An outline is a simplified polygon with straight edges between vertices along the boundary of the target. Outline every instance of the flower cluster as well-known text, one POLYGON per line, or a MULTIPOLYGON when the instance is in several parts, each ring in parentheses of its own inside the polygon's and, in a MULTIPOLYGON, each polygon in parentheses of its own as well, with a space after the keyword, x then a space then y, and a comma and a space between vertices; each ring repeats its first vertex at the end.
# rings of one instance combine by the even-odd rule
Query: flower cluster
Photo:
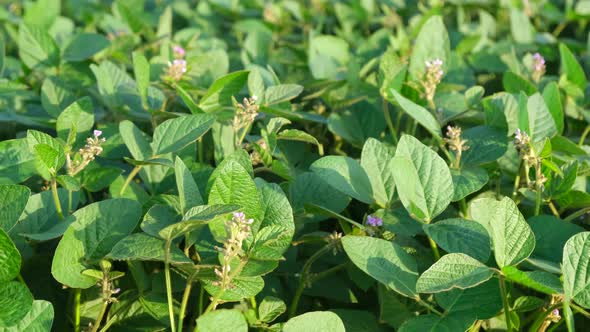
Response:
POLYGON ((383 221, 381 218, 370 215, 368 215, 366 223, 370 226, 375 227, 379 227, 383 225, 383 221))
POLYGON ((223 248, 216 247, 217 250, 223 253, 222 268, 215 268, 215 273, 219 279, 212 284, 224 288, 230 288, 234 286, 231 283, 231 262, 236 258, 240 258, 243 253, 242 245, 244 240, 247 238, 250 233, 250 226, 254 220, 252 219, 246 219, 244 212, 235 212, 231 220, 227 221, 225 226, 228 237, 224 244, 223 248))
POLYGON ((95 157, 101 154, 103 150, 102 144, 106 141, 105 138, 101 138, 102 131, 98 130, 94 130, 92 137, 87 138, 85 146, 78 151, 79 157, 72 161, 69 152, 66 156, 68 170, 68 174, 72 176, 75 175, 84 169, 89 163, 95 159, 95 157))
POLYGON ((533 56, 532 75, 532 79, 536 82, 540 81, 541 77, 545 74, 546 70, 545 61, 544 57, 538 53, 535 53, 533 56))
POLYGON ((434 109, 434 98, 436 91, 437 86, 439 85, 442 80, 444 73, 442 68, 443 64, 442 60, 437 58, 437 59, 430 61, 425 61, 426 70, 423 81, 421 83, 423 87, 424 91, 424 95, 432 109, 434 109))
POLYGON ((514 145, 519 152, 520 156, 523 161, 525 169, 525 176, 528 188, 534 188, 537 190, 544 191, 544 185, 547 179, 542 172, 541 169, 542 158, 537 156, 531 145, 531 139, 526 132, 518 129, 515 132, 514 145), (535 179, 533 182, 529 177, 529 172, 531 168, 535 168, 535 179))
POLYGON ((179 46, 174 46, 173 51, 174 60, 168 63, 168 67, 166 71, 166 77, 174 81, 178 81, 182 79, 183 75, 187 72, 187 63, 184 57, 186 52, 183 48, 179 46))
POLYGON ((244 98, 242 103, 235 103, 236 110, 233 121, 233 126, 235 133, 242 129, 249 126, 255 119, 257 117, 259 109, 259 105, 256 104, 257 96, 253 96, 249 98, 244 98))
POLYGON ((445 141, 449 146, 450 150, 456 153, 453 167, 458 168, 460 167, 460 163, 462 152, 468 150, 470 146, 466 146, 467 140, 461 138, 462 131, 460 127, 447 126, 447 131, 445 141))
POLYGON ((185 49, 178 45, 173 48, 173 54, 175 59, 182 59, 185 57, 186 53, 185 49))

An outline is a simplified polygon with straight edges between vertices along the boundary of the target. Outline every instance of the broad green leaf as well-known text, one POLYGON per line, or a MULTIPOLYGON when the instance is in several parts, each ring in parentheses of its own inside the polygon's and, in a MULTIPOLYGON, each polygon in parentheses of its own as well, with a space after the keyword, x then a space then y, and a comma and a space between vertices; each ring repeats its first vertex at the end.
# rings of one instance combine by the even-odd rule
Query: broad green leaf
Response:
POLYGON ((8 140, 0 142, 0 184, 17 184, 25 180, 35 174, 35 160, 34 156, 30 150, 26 139, 22 138, 18 139, 8 140))
POLYGON ((557 133, 561 135, 564 129, 564 113, 563 106, 558 85, 554 82, 551 82, 544 87, 543 94, 543 98, 546 104, 549 111, 552 116, 556 126, 557 133))
POLYGON ((316 174, 324 181, 339 191, 352 197, 362 202, 371 204, 373 201, 373 196, 371 183, 365 171, 357 161, 351 158, 342 156, 326 156, 316 161, 310 166, 310 170, 316 174))
POLYGON ((496 261, 499 267, 513 266, 518 264, 530 256, 534 249, 535 245, 535 238, 533 233, 529 226, 513 201, 509 197, 505 197, 499 201, 494 198, 483 198, 472 201, 470 209, 470 214, 474 220, 482 224, 487 230, 492 240, 492 244, 496 261))
POLYGON ((11 230, 17 222, 25 208, 29 199, 31 192, 29 188, 21 185, 0 185, 0 228, 7 232, 11 230))
POLYGON ((345 332, 346 330, 342 321, 335 313, 324 311, 315 311, 313 312, 309 312, 292 318, 287 321, 281 330, 284 332, 345 332))
POLYGON ((122 170, 117 167, 110 167, 106 166, 98 167, 92 167, 88 166, 82 173, 82 186, 87 190, 91 192, 97 192, 107 187, 112 183, 122 174, 122 170))
POLYGON ((493 275, 493 271, 489 268, 477 260, 467 255, 460 253, 451 253, 442 257, 419 277, 416 286, 417 291, 423 293, 436 293, 450 290, 454 288, 465 289, 476 286, 490 279, 493 275))
POLYGON ((395 187, 393 175, 393 164, 394 150, 375 139, 369 138, 363 147, 361 157, 361 166, 365 171, 371 184, 374 200, 380 205, 384 207, 389 205, 393 197, 395 191, 395 187))
POLYGON ((510 24, 511 28, 512 36, 515 42, 523 44, 528 44, 534 42, 534 29, 528 17, 524 11, 514 8, 510 9, 510 24))
POLYGON ((19 56, 24 65, 32 69, 37 69, 43 67, 51 67, 59 65, 59 50, 52 37, 48 34, 46 30, 40 27, 26 24, 21 24, 19 27, 18 44, 19 56))
MULTIPOLYGON (((25 236, 33 234, 43 233, 62 223, 58 216, 51 191, 42 191, 41 193, 35 194, 30 196, 22 213, 16 225, 10 230, 10 234, 17 234, 25 236)), ((58 188, 58 195, 61 206, 64 207, 68 206, 69 196, 67 191, 62 188, 58 188)), ((73 192, 72 199, 72 206, 75 207, 78 205, 79 194, 73 192)))
MULTIPOLYGON (((305 213, 305 205, 311 203, 321 206, 337 213, 339 213, 349 204, 350 200, 349 196, 340 192, 321 179, 319 175, 310 172, 306 172, 296 176, 289 186, 288 193, 289 199, 294 213, 298 218, 302 218, 305 213)), ((323 219, 323 216, 309 216, 313 220, 323 219)))
POLYGON ((73 62, 83 61, 91 57, 102 50, 108 47, 110 44, 109 40, 102 35, 94 33, 80 33, 73 38, 65 47, 62 56, 63 60, 73 62))
POLYGON ((422 332, 465 331, 471 326, 476 319, 475 315, 472 313, 463 311, 461 312, 451 313, 443 316, 439 316, 434 314, 427 314, 418 316, 406 321, 397 332, 414 332, 418 331, 422 332))
POLYGON ((52 117, 57 118, 62 111, 69 105, 74 102, 76 98, 74 93, 64 79, 59 76, 48 76, 43 82, 41 89, 41 100, 43 107, 52 117))
POLYGON ((33 301, 33 297, 26 285, 16 281, 6 282, 0 283, 0 327, 8 327, 14 325, 23 319, 32 308, 33 301))
POLYGON ((343 247, 346 253, 351 260, 358 268, 386 286, 407 297, 414 298, 417 296, 416 285, 418 278, 417 266, 416 262, 412 256, 405 252, 403 248, 392 242, 376 238, 346 235, 342 240, 343 247))
POLYGON ((150 145, 148 141, 148 136, 144 133, 136 126, 130 121, 125 120, 119 123, 119 131, 124 142, 134 159, 139 160, 145 160, 149 159, 152 155, 152 151, 150 145))
POLYGON ((65 162, 65 157, 57 150, 47 144, 37 144, 34 148, 34 153, 37 161, 39 161, 41 166, 48 171, 51 176, 54 176, 58 172, 65 162))
POLYGON ((474 166, 492 162, 497 160, 506 153, 508 145, 508 140, 505 133, 489 126, 476 126, 463 131, 462 138, 467 140, 466 146, 470 148, 462 153, 461 164, 463 166, 474 166))
POLYGON ((158 232, 158 235, 164 239, 174 239, 180 236, 188 233, 213 220, 221 219, 226 220, 226 218, 220 218, 239 209, 239 205, 203 205, 194 207, 188 210, 181 221, 165 227, 158 232))
POLYGON ((378 286, 379 310, 379 320, 397 329, 407 320, 414 316, 414 315, 406 305, 405 303, 405 299, 397 293, 388 289, 380 283, 378 286))
POLYGON ((443 308, 449 312, 469 312, 473 314, 479 319, 488 319, 494 317, 502 308, 502 301, 498 278, 493 278, 481 284, 471 288, 465 289, 455 289, 445 292, 436 293, 435 298, 438 304, 443 308))
POLYGON ((95 284, 95 279, 82 275, 82 271, 91 267, 108 254, 114 245, 134 230, 142 214, 141 204, 132 200, 119 198, 106 200, 91 204, 77 211, 68 218, 73 218, 74 220, 59 243, 54 256, 52 267, 52 274, 57 281, 72 288, 89 288, 95 284))
MULTIPOLYGON (((124 238, 115 244, 110 252, 107 256, 107 258, 115 260, 122 260, 129 261, 133 260, 148 261, 165 261, 165 241, 148 235, 144 233, 135 233, 124 238)), ((185 263, 192 264, 192 261, 180 251, 177 247, 173 246, 170 252, 170 262, 177 263, 185 263)))
POLYGON ((197 319, 198 332, 218 332, 222 331, 243 332, 248 332, 248 325, 244 316, 239 310, 233 309, 220 309, 204 314, 197 319))
POLYGON ((530 218, 528 222, 534 234, 536 242, 535 248, 532 254, 533 257, 550 261, 556 263, 561 263, 563 258, 563 249, 568 239, 569 239, 576 234, 583 232, 585 229, 573 223, 561 220, 553 216, 545 215, 541 215, 530 218))
POLYGON ((180 150, 191 142, 195 141, 209 130, 215 120, 213 116, 203 114, 197 115, 188 115, 168 120, 157 126, 154 132, 153 142, 151 144, 154 155, 160 155, 180 150))
POLYGON ((376 317, 370 312, 362 310, 344 309, 332 309, 329 311, 338 315, 342 321, 344 325, 347 332, 366 332, 364 331, 382 332, 384 331, 376 317))
POLYGON ((94 117, 92 100, 88 97, 84 97, 77 100, 67 107, 59 116, 57 120, 56 127, 58 137, 67 142, 70 135, 80 141, 86 136, 93 136, 89 133, 94 124, 94 117))
POLYGON ((426 69, 425 65, 426 61, 431 61, 438 59, 443 60, 443 71, 446 73, 450 65, 450 61, 451 57, 449 36, 442 17, 438 15, 433 15, 423 24, 418 35, 415 40, 414 46, 410 58, 409 72, 416 81, 422 79, 426 69))
POLYGON ((193 99, 190 94, 179 85, 176 85, 175 88, 178 94, 181 98, 187 107, 188 107, 192 114, 200 114, 205 113, 196 103, 193 99))
POLYGON ((476 222, 458 218, 453 219, 448 219, 437 222, 433 224, 423 225, 424 230, 428 236, 434 240, 441 248, 450 253, 461 253, 466 254, 482 262, 486 262, 490 254, 490 238, 485 228, 480 224, 476 222))
POLYGON ((65 162, 65 155, 63 146, 59 141, 49 135, 39 131, 33 130, 27 130, 27 140, 29 147, 35 158, 35 167, 39 173, 44 179, 48 180, 62 167, 65 162))
POLYGON ((525 78, 516 73, 512 72, 513 71, 509 71, 504 73, 502 79, 503 86, 506 91, 512 93, 517 94, 522 92, 529 96, 534 95, 537 91, 536 86, 525 78))
POLYGON ((423 107, 417 104, 406 98, 399 93, 395 90, 391 90, 391 93, 396 101, 404 112, 425 128, 428 132, 438 140, 442 140, 442 136, 439 122, 436 119, 430 112, 423 107))
POLYGON ((562 266, 564 290, 566 296, 566 300, 573 300, 584 308, 590 308, 590 274, 587 267, 590 255, 590 232, 584 232, 572 236, 566 243, 564 248, 562 266))
POLYGON ((380 109, 376 108, 374 104, 369 103, 364 100, 352 105, 348 108, 338 112, 332 112, 329 116, 327 121, 328 129, 337 136, 341 136, 344 140, 360 148, 369 137, 377 138, 382 133, 386 126, 383 113, 380 109))
POLYGON ((136 51, 132 54, 134 74, 137 85, 137 88, 140 95, 144 104, 147 105, 148 88, 150 83, 150 65, 144 54, 136 51))
POLYGON ((316 145, 318 149, 320 155, 323 155, 323 147, 316 138, 309 134, 303 131, 295 129, 286 129, 277 134, 277 139, 295 141, 299 141, 308 143, 316 145))
POLYGON ((540 298, 533 296, 522 296, 517 298, 514 302, 513 309, 518 312, 527 312, 536 310, 542 308, 546 304, 544 300, 540 298))
POLYGON ((160 231, 168 226, 176 224, 182 220, 182 216, 179 215, 178 211, 171 206, 163 204, 155 204, 150 208, 144 216, 140 226, 143 231, 148 234, 154 237, 160 237, 160 231))
POLYGON ((176 183, 179 195, 181 211, 184 213, 189 209, 193 207, 198 205, 202 205, 204 202, 197 185, 190 171, 186 166, 182 160, 177 156, 175 160, 175 171, 176 183))
POLYGON ((288 101, 298 96, 303 90, 303 86, 296 84, 279 84, 281 85, 271 86, 266 89, 264 97, 264 101, 265 105, 269 106, 274 104, 278 104, 283 102, 288 101))
POLYGON ((15 278, 19 275, 21 264, 21 256, 18 250, 6 232, 0 228, 0 284, 7 282, 15 278))
POLYGON ((260 321, 268 323, 271 322, 277 318, 283 313, 287 310, 286 304, 279 298, 271 296, 266 296, 259 305, 258 310, 258 316, 260 321))
POLYGON ((519 127, 528 133, 534 143, 557 135, 557 127, 554 119, 546 105, 544 99, 538 92, 528 98, 526 109, 520 109, 519 112, 526 112, 523 114, 519 114, 519 127))
POLYGON ((215 112, 226 106, 231 106, 232 102, 231 97, 238 94, 246 83, 248 78, 248 71, 238 71, 226 75, 217 79, 209 88, 206 93, 201 99, 198 106, 207 113, 215 112))
POLYGON ((452 201, 458 201, 473 193, 478 191, 488 183, 489 179, 488 173, 485 169, 478 167, 469 167, 471 168, 455 169, 450 169, 453 181, 454 190, 453 194, 452 201))
POLYGON ((544 271, 526 271, 528 272, 521 271, 515 267, 511 266, 502 267, 502 274, 509 280, 540 292, 551 295, 554 294, 560 294, 564 292, 558 276, 544 271))
POLYGON ((587 81, 586 76, 582 67, 568 47, 564 44, 560 44, 559 49, 561 64, 561 71, 566 77, 568 81, 574 84, 583 91, 586 89, 587 81))
POLYGON ((400 198, 404 206, 409 213, 428 223, 445 210, 451 201, 454 191, 452 177, 448 167, 444 160, 433 151, 415 138, 404 134, 398 144, 394 160, 393 174, 400 198))
MULTIPOLYGON (((260 276, 248 277, 240 276, 232 279, 233 288, 226 289, 220 297, 220 300, 230 302, 234 302, 255 296, 263 290, 265 284, 264 279, 260 276)), ((205 290, 210 294, 214 296, 220 292, 220 287, 213 285, 213 282, 218 279, 215 275, 214 279, 204 279, 202 280, 205 290)))
POLYGON ((35 300, 33 302, 31 310, 17 323, 9 327, 3 328, 3 332, 41 332, 50 331, 52 327, 54 318, 54 310, 53 306, 50 302, 42 300, 35 300))
POLYGON ((309 53, 307 64, 314 79, 323 79, 340 80, 346 77, 346 66, 350 58, 349 47, 348 43, 343 39, 335 36, 327 35, 318 35, 314 36, 310 36, 308 52, 309 53))

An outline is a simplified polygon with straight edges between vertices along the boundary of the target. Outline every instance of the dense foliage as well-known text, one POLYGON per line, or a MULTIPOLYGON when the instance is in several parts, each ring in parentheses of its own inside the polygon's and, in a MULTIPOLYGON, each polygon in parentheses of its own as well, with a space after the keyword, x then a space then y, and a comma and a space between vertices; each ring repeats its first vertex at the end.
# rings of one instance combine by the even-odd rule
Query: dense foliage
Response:
POLYGON ((357 0, 349 1, 319 0, 115 0, 38 0, 1 2, 0 71, 0 331, 275 331, 300 332, 383 331, 585 331, 590 325, 590 304, 589 159, 590 99, 586 73, 590 70, 590 0, 357 0))

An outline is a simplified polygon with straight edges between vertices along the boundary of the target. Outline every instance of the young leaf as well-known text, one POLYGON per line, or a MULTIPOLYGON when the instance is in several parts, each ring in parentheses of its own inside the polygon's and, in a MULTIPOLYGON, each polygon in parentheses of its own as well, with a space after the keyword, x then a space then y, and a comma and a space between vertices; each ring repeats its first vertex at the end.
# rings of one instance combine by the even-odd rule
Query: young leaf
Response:
POLYGON ((273 86, 269 87, 265 92, 264 101, 267 106, 270 106, 274 104, 278 104, 283 102, 288 101, 298 96, 303 90, 303 86, 296 84, 279 84, 281 85, 273 86))
POLYGON ((266 296, 259 305, 258 310, 258 316, 260 321, 268 323, 273 321, 286 311, 287 307, 285 303, 281 299, 271 296, 266 296))
POLYGON ((381 206, 388 206, 393 198, 395 187, 393 173, 393 161, 394 153, 392 149, 375 139, 369 138, 363 147, 361 157, 361 166, 365 171, 371 183, 374 200, 381 206))
POLYGON ((215 120, 213 116, 202 114, 197 115, 188 115, 168 120, 157 126, 154 132, 153 142, 151 144, 154 155, 160 155, 177 151, 194 141, 195 141, 209 130, 215 120))
POLYGON ((573 54, 568 47, 564 44, 559 44, 559 50, 561 62, 561 70, 563 75, 564 73, 568 81, 574 84, 583 91, 586 89, 587 81, 585 74, 583 69, 573 54))
POLYGON ((150 65, 144 54, 136 51, 132 53, 133 65, 134 73, 138 91, 144 105, 147 105, 148 88, 150 83, 150 65))
POLYGON ((443 69, 446 74, 451 57, 449 36, 441 16, 435 15, 429 18, 422 26, 418 35, 416 38, 410 60, 409 72, 415 80, 421 80, 426 71, 425 62, 439 59, 443 61, 443 69))
POLYGON ((370 204, 374 201, 373 196, 371 183, 365 171, 356 160, 348 157, 340 156, 327 156, 317 160, 310 166, 310 170, 319 176, 325 182, 339 191, 352 197, 362 202, 370 204))
POLYGON ((386 286, 407 297, 414 298, 417 296, 416 283, 418 279, 417 264, 413 257, 407 253, 399 246, 395 243, 380 239, 368 237, 347 235, 342 240, 343 247, 346 253, 353 263, 360 269, 372 277, 386 286))
POLYGON ((416 286, 417 291, 423 293, 435 293, 450 290, 454 288, 464 289, 476 286, 490 279, 493 275, 493 271, 489 268, 475 259, 467 255, 460 253, 451 253, 442 257, 419 277, 416 286))
POLYGON ((423 225, 424 230, 428 236, 432 238, 441 248, 450 253, 461 253, 466 254, 482 262, 486 262, 490 254, 490 238, 485 228, 480 224, 476 222, 458 218, 453 219, 448 219, 437 222, 433 224, 423 225))
POLYGON ((207 113, 215 112, 219 110, 224 106, 229 106, 232 104, 231 97, 239 93, 239 92, 246 83, 248 78, 248 71, 238 71, 226 75, 217 79, 209 88, 206 94, 201 99, 198 106, 207 113))
POLYGON ((415 138, 408 135, 403 135, 398 145, 393 163, 394 163, 393 174, 400 198, 404 206, 409 213, 428 223, 445 210, 451 201, 454 191, 452 177, 448 167, 444 160, 433 151, 415 138))
POLYGON ((391 93, 396 101, 404 112, 425 128, 428 132, 438 140, 442 140, 442 136, 440 128, 440 125, 434 116, 427 110, 423 107, 415 103, 408 99, 403 96, 395 90, 391 90, 391 93))
POLYGON ((92 100, 88 97, 84 97, 77 100, 67 107, 59 116, 57 120, 56 127, 58 137, 65 141, 67 141, 70 135, 77 138, 77 141, 83 139, 83 137, 88 135, 94 124, 94 117, 92 100))
POLYGON ((19 57, 28 68, 34 69, 38 69, 42 67, 51 67, 59 65, 59 50, 52 37, 43 28, 22 23, 19 28, 18 44, 19 57))

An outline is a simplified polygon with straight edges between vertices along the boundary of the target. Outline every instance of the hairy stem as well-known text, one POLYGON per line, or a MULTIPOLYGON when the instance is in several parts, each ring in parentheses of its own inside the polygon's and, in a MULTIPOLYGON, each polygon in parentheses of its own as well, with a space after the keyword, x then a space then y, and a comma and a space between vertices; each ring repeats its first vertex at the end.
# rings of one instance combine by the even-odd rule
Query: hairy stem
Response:
POLYGON ((59 198, 58 192, 57 189, 57 184, 56 179, 54 176, 51 181, 51 187, 53 198, 57 213, 60 219, 64 218, 63 212, 59 198))
POLYGON ((187 283, 184 291, 180 309, 179 316, 178 328, 177 330, 178 332, 182 332, 183 328, 183 323, 187 306, 190 295, 192 284, 192 280, 190 277, 187 281, 187 283))
POLYGON ((504 278, 505 277, 501 274, 498 275, 500 289, 501 293, 504 310, 505 317, 507 329, 508 332, 512 332, 512 323, 510 317, 510 307, 508 302, 506 286, 504 278))
POLYGON ((583 146, 586 138, 587 136, 590 132, 590 125, 588 125, 583 132, 578 144, 579 146, 583 146))
POLYGON ((99 327, 104 315, 105 315, 108 306, 108 302, 106 301, 104 301, 101 308, 99 313, 94 324, 93 324, 91 332, 95 332, 98 331, 99 327))
POLYGON ((174 332, 176 331, 175 321, 174 314, 174 306, 172 294, 172 289, 170 271, 170 252, 171 240, 167 240, 165 244, 165 278, 167 297, 170 325, 171 331, 174 332))
POLYGON ((537 188, 536 193, 535 211, 534 215, 537 216, 540 214, 541 203, 542 199, 541 198, 541 192, 540 188, 537 188))
POLYGON ((141 170, 141 166, 136 166, 129 174, 124 183, 119 193, 121 195, 122 195, 126 192, 125 191, 133 179, 139 172, 141 170))
POLYGON ((80 326, 81 318, 81 306, 80 308, 81 300, 81 289, 77 288, 74 290, 75 294, 75 310, 74 314, 75 328, 75 332, 80 332, 81 324, 80 326))

